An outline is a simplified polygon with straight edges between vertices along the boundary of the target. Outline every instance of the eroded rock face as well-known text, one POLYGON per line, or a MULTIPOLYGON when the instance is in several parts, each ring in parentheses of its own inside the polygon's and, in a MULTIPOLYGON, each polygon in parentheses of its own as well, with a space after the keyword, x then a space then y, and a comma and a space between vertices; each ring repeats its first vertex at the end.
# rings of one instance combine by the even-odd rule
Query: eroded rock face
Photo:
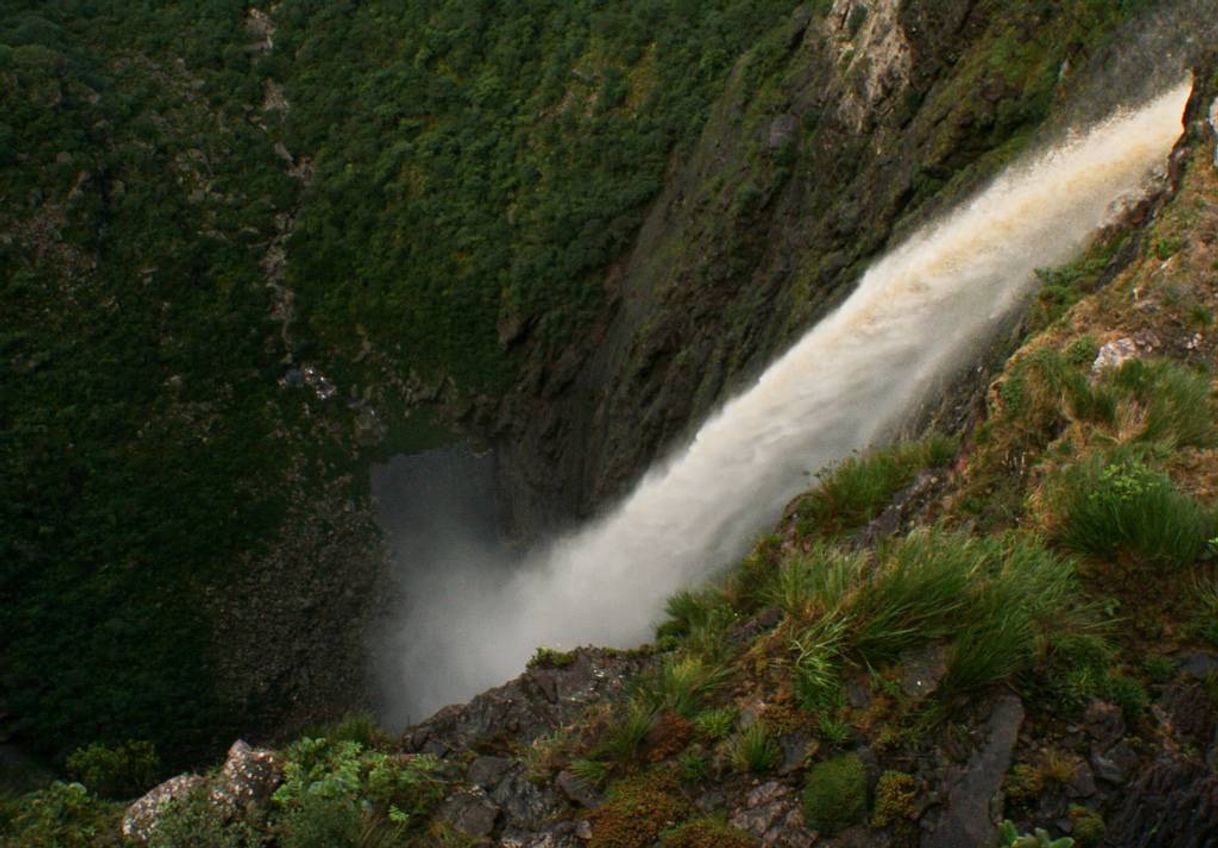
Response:
POLYGON ((478 742, 502 744, 511 743, 528 744, 538 737, 574 720, 589 704, 616 701, 624 695, 627 681, 650 664, 650 660, 607 649, 583 648, 574 652, 574 661, 563 668, 534 668, 509 683, 481 694, 466 704, 446 707, 426 721, 407 730, 402 738, 405 750, 444 756, 451 752, 474 748, 478 742))
POLYGON ((732 825, 757 837, 765 848, 809 848, 816 843, 816 834, 806 829, 799 795, 793 787, 772 781, 763 784, 746 795, 743 805, 732 812, 729 820, 732 825))

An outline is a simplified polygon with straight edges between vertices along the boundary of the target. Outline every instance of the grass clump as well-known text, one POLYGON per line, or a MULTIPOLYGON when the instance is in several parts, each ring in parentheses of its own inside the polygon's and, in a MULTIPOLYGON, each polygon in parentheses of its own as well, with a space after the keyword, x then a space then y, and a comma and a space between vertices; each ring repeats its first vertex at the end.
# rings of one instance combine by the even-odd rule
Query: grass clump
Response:
POLYGON ((798 529, 803 536, 832 536, 863 526, 877 516, 897 492, 911 484, 921 469, 946 465, 956 453, 957 441, 936 433, 923 441, 903 443, 846 459, 831 469, 818 475, 820 486, 800 499, 795 509, 798 529))
POLYGON ((763 722, 758 721, 738 733, 729 740, 727 748, 733 767, 741 773, 764 773, 773 769, 781 760, 781 751, 769 730, 763 722))
POLYGON ((733 732, 738 716, 738 711, 733 705, 705 710, 694 716, 692 724, 697 734, 710 741, 718 741, 726 738, 733 732))
POLYGON ((1067 547, 1100 558, 1110 559, 1122 554, 1138 563, 1152 563, 1179 567, 1192 564, 1205 549, 1212 522, 1194 498, 1178 490, 1167 475, 1154 471, 1135 458, 1122 457, 1109 461, 1096 457, 1066 470, 1058 481, 1053 498, 1061 520, 1055 533, 1057 540, 1067 547))
POLYGON ((1210 402, 1210 385, 1207 377, 1168 360, 1149 361, 1133 358, 1106 374, 1101 382, 1101 389, 1108 389, 1121 399, 1117 415, 1131 432, 1132 440, 1158 444, 1168 449, 1213 446, 1218 435, 1210 402))
POLYGON ((668 659, 655 674, 644 677, 636 683, 637 697, 655 712, 672 712, 687 719, 698 713, 707 697, 721 685, 725 677, 725 669, 713 667, 696 655, 678 655, 668 659))
POLYGON ((847 827, 862 821, 866 811, 867 801, 866 795, 867 789, 865 769, 862 761, 856 754, 846 754, 818 763, 807 772, 802 800, 805 819, 809 827, 828 835, 835 835, 847 827))

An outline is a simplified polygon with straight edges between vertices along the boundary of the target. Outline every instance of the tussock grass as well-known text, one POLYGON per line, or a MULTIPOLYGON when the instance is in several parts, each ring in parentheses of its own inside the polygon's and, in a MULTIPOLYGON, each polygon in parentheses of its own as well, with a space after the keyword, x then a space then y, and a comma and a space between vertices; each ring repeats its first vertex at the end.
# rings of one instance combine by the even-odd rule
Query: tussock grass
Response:
POLYGON ((741 773, 765 773, 776 767, 781 758, 780 749, 769 730, 763 722, 758 721, 738 733, 728 741, 727 751, 734 768, 741 773))
MULTIPOLYGON (((942 642, 950 649, 944 691, 955 694, 1010 678, 1047 653, 1052 634, 1090 632, 1098 612, 1080 600, 1073 562, 1048 550, 1037 536, 1014 533, 982 539, 934 528, 892 542, 869 557, 861 554, 844 555, 832 561, 835 572, 831 579, 804 579, 791 619, 796 628, 792 643, 792 687, 802 707, 815 711, 832 707, 840 696, 841 674, 847 663, 874 667, 898 660, 905 651, 933 642, 942 642), (809 610, 813 613, 802 619, 796 613, 809 610)), ((775 582, 791 579, 779 571, 775 582)))
POLYGON ((1129 453, 1122 452, 1109 457, 1095 456, 1062 472, 1051 488, 1050 502, 1059 519, 1054 538, 1068 548, 1100 558, 1113 558, 1122 554, 1140 563, 1152 563, 1179 567, 1193 563, 1204 550, 1214 522, 1193 497, 1177 489, 1167 475, 1153 470, 1129 453))
POLYGON ((831 536, 863 526, 877 516, 897 492, 910 485, 920 470, 947 464, 954 455, 958 445, 955 439, 939 434, 935 434, 921 441, 903 443, 849 458, 818 475, 820 485, 801 499, 795 509, 800 534, 806 536, 831 536))
POLYGON ((712 666, 696 655, 680 655, 669 658, 655 674, 645 676, 636 681, 636 698, 656 713, 671 712, 686 718, 693 718, 701 709, 705 701, 722 683, 726 676, 726 668, 712 666))
POLYGON ((1169 449, 1192 446, 1199 447, 1213 446, 1218 436, 1210 403, 1210 385, 1207 377, 1167 360, 1149 362, 1134 358, 1104 377, 1102 384, 1121 397, 1120 403, 1140 425, 1133 436, 1136 441, 1157 443, 1169 449))

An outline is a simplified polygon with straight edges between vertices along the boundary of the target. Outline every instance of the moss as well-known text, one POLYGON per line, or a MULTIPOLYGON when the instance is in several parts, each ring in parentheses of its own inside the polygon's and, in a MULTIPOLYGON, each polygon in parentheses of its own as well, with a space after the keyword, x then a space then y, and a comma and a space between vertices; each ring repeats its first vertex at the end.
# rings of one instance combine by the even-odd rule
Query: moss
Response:
POLYGON ((1024 764, 1017 764, 1012 769, 1005 782, 1005 792, 1008 798, 1016 802, 1029 802, 1040 796, 1044 788, 1044 780, 1040 770, 1030 765, 1024 764))
POLYGON ((846 754, 818 763, 807 772, 802 800, 805 818, 809 826, 828 835, 833 835, 851 825, 862 821, 867 807, 867 790, 865 768, 861 759, 855 754, 846 754))
POLYGON ((652 771, 629 779, 618 781, 610 787, 607 802, 589 815, 592 833, 588 848, 649 848, 664 831, 675 826, 692 812, 691 806, 681 795, 676 777, 670 771, 652 771))
POLYGON ((918 790, 918 782, 912 775, 898 771, 889 770, 882 774, 876 786, 872 827, 881 828, 913 820, 917 816, 915 803, 918 790))
POLYGON ((546 668, 557 669, 568 667, 574 663, 577 657, 575 651, 563 651, 547 647, 540 646, 526 664, 529 670, 546 668))
POLYGON ((760 843, 753 835, 733 827, 718 819, 712 818, 704 818, 686 823, 663 834, 661 840, 661 848, 754 848, 760 843))
POLYGON ((1072 832, 1079 848, 1090 848, 1099 844, 1103 838, 1106 831, 1106 824, 1099 812, 1079 805, 1073 805, 1070 809, 1070 816, 1073 828, 1072 832))

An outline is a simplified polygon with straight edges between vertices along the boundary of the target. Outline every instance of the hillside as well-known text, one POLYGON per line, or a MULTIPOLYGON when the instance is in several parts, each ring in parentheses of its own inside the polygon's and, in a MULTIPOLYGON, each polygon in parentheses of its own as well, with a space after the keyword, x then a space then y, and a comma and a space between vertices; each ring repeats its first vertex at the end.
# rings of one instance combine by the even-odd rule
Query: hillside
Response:
POLYGON ((896 845, 988 845, 1002 817, 1091 845, 1207 845, 1218 838, 1218 690, 1213 307, 1218 281, 1218 127, 1205 122, 1218 82, 1201 48, 1215 15, 1185 34, 1191 4, 812 3, 663 1, 620 12, 595 3, 536 3, 510 14, 490 3, 282 3, 267 13, 241 4, 62 3, 7 7, 0 22, 1 146, 4 413, 0 737, 5 743, 2 845, 117 845, 126 801, 183 768, 207 774, 178 782, 151 845, 896 845), (1031 142, 1107 110, 1105 98, 1147 92, 1188 65, 1199 70, 1190 121, 1167 187, 1068 267, 1047 270, 1013 347, 994 349, 992 383, 956 385, 915 440, 844 461, 825 475, 721 582, 673 596, 654 643, 632 651, 540 649, 526 675, 392 738, 351 711, 369 703, 362 638, 388 592, 385 552, 367 491, 371 461, 461 438, 496 449, 507 533, 529 537, 593 512, 849 292, 870 258, 977 187, 1031 142), (223 773, 205 771, 238 735, 276 749, 238 750, 223 773), (1151 75, 1138 63, 1172 37, 1179 48, 1151 75))

